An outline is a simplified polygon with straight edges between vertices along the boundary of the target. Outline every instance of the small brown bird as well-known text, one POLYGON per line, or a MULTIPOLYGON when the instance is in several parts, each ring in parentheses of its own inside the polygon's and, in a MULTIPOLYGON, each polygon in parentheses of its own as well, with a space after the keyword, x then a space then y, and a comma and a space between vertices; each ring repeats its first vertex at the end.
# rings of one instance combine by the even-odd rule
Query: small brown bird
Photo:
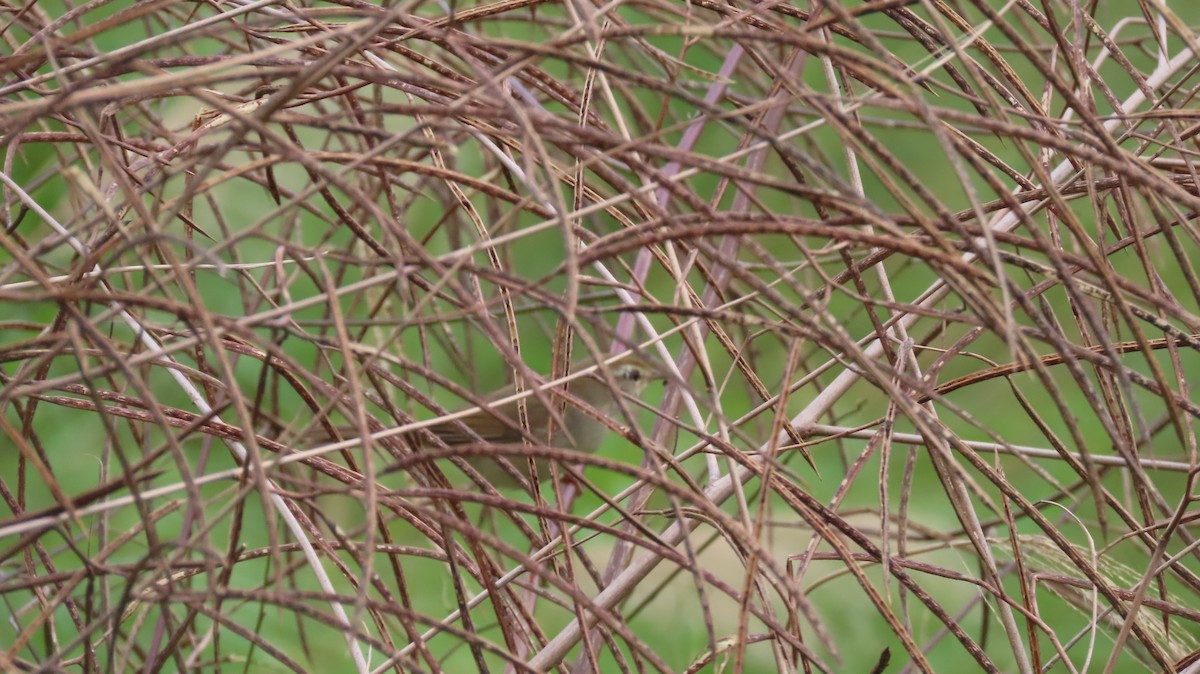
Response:
MULTIPOLYGON (((533 438, 549 446, 590 454, 597 451, 608 434, 609 428, 591 413, 567 400, 561 415, 562 427, 558 427, 546 405, 557 406, 561 398, 548 389, 541 395, 532 395, 525 399, 528 427, 533 438)), ((611 366, 610 372, 618 387, 615 391, 599 372, 570 382, 566 389, 601 415, 620 421, 620 408, 616 393, 638 398, 656 370, 642 357, 631 355, 611 366)), ((519 421, 517 401, 511 401, 487 410, 480 410, 460 419, 435 425, 427 429, 448 445, 460 445, 484 442, 500 444, 521 444, 524 438, 519 421)), ((470 464, 496 486, 517 486, 520 482, 498 462, 491 458, 477 455, 466 459, 470 464)), ((527 462, 521 457, 510 454, 507 458, 522 476, 527 472, 527 462)), ((549 479, 550 469, 547 460, 538 459, 536 464, 539 479, 549 479)), ((512 386, 488 396, 487 400, 498 400, 513 394, 512 386)))

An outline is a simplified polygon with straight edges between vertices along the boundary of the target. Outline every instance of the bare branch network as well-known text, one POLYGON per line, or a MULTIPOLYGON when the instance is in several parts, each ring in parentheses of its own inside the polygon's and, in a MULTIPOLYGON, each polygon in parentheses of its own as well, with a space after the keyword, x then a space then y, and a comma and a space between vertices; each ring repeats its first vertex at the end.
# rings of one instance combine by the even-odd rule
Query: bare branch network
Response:
POLYGON ((873 0, 865 2, 306 2, 113 2, 0 4, 0 615, 0 671, 713 672, 1195 672, 1200 665, 1197 404, 1190 383, 1200 371, 1200 196, 1197 185, 1200 8, 1188 3, 873 0))

